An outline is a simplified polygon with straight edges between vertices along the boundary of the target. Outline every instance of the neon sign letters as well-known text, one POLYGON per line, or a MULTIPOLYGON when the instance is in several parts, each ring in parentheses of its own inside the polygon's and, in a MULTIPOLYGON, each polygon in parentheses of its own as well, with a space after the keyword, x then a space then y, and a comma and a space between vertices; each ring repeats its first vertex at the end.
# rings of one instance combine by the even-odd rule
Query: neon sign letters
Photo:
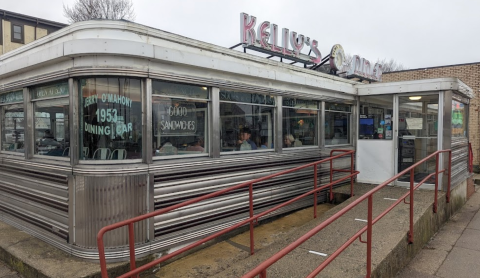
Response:
POLYGON ((318 41, 305 36, 294 31, 290 31, 286 28, 282 28, 281 33, 281 47, 278 43, 279 37, 279 30, 278 25, 265 21, 258 26, 257 31, 255 31, 256 20, 256 16, 250 16, 245 13, 240 13, 241 43, 247 48, 273 55, 285 57, 291 60, 308 64, 319 64, 322 58, 320 51, 318 49, 318 41), (310 51, 316 56, 314 57, 300 53, 305 44, 310 47, 310 51))
POLYGON ((353 77, 357 77, 363 79, 373 81, 381 81, 382 77, 382 65, 377 63, 376 63, 372 69, 371 63, 367 60, 358 56, 359 55, 354 55, 351 62, 350 67, 346 70, 346 74, 349 78, 353 77))

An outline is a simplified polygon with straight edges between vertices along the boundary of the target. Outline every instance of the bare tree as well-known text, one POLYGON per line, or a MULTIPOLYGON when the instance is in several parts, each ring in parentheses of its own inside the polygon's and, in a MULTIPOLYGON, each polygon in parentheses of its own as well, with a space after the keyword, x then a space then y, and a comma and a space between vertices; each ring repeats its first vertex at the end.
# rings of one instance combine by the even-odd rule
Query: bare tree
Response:
POLYGON ((77 0, 71 8, 67 6, 63 5, 64 16, 72 23, 94 19, 111 19, 115 20, 124 19, 132 21, 136 20, 135 19, 135 15, 132 0, 77 0))
POLYGON ((398 62, 393 59, 388 60, 385 58, 381 60, 379 59, 378 58, 376 63, 378 63, 382 65, 382 71, 385 72, 399 71, 409 69, 402 64, 398 62))

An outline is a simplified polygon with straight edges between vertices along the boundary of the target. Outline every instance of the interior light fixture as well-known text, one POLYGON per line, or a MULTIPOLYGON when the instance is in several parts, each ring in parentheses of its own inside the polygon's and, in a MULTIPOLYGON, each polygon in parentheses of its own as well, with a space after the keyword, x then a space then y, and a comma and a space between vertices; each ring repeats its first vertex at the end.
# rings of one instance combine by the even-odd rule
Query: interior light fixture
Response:
POLYGON ((410 96, 409 99, 412 100, 420 100, 421 98, 421 96, 410 96))

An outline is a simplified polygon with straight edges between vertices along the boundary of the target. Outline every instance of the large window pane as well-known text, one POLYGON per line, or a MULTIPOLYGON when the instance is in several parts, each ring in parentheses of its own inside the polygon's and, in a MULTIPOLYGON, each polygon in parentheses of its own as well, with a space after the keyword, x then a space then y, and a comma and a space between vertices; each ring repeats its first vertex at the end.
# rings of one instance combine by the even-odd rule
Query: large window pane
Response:
POLYGON ((141 159, 142 155, 142 123, 141 94, 140 79, 109 77, 111 78, 91 78, 80 80, 80 105, 81 109, 80 140, 80 159, 112 160, 131 159, 141 159))
POLYGON ((161 97, 154 97, 152 102, 153 122, 153 147, 155 151, 155 156, 194 154, 208 153, 208 147, 206 134, 207 124, 207 102, 191 101, 180 99, 161 97))
POLYGON ((34 153, 38 155, 57 156, 70 156, 69 150, 70 148, 68 115, 69 111, 69 98, 60 98, 58 99, 43 101, 38 101, 34 103, 34 117, 35 127, 34 131, 35 147, 34 153))
POLYGON ((265 95, 225 91, 220 91, 220 100, 244 102, 243 103, 225 102, 220 103, 221 144, 221 151, 225 152, 230 151, 248 151, 266 149, 273 149, 273 117, 274 107, 268 105, 274 105, 275 101, 274 97, 265 95), (245 103, 260 103, 264 105, 243 104, 245 103))
POLYGON ((458 101, 454 100, 452 100, 452 137, 466 137, 467 135, 466 116, 466 111, 465 107, 466 105, 458 101))
POLYGON ((393 96, 389 95, 384 96, 376 96, 360 97, 359 133, 359 139, 384 139, 391 140, 393 137, 393 96))
POLYGON ((333 145, 350 144, 350 133, 349 135, 350 127, 350 113, 335 112, 329 111, 325 111, 325 145, 333 145))
POLYGON ((208 152, 208 103, 209 95, 207 87, 174 83, 155 80, 152 83, 153 90, 152 109, 152 124, 154 157, 159 157, 175 155, 203 155, 208 152))
POLYGON ((283 128, 284 138, 283 147, 296 147, 317 145, 317 128, 318 102, 311 100, 305 100, 289 98, 283 98, 283 128))
POLYGON ((24 152, 24 117, 23 104, 17 104, 15 105, 11 105, 0 107, 2 115, 1 132, 2 136, 0 142, 1 140, 1 150, 3 151, 24 152))

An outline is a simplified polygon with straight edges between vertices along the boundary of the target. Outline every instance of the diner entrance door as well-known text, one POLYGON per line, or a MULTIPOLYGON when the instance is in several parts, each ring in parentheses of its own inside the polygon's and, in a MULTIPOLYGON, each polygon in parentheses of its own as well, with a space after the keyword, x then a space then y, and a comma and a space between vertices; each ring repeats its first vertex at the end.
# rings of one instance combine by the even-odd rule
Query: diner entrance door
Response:
MULTIPOLYGON (((427 95, 420 95, 398 96, 398 102, 397 131, 397 146, 396 173, 400 172, 429 155, 438 150, 441 143, 442 126, 439 122, 439 115, 443 114, 443 110, 441 105, 439 105, 439 93, 427 95)), ((433 158, 414 169, 414 179, 415 183, 422 181, 426 176, 435 171, 435 159, 433 158)), ((404 186, 409 186, 410 180, 410 173, 403 175, 397 182, 397 185, 404 186)), ((422 188, 434 188, 435 178, 433 177, 428 179, 422 188)))

